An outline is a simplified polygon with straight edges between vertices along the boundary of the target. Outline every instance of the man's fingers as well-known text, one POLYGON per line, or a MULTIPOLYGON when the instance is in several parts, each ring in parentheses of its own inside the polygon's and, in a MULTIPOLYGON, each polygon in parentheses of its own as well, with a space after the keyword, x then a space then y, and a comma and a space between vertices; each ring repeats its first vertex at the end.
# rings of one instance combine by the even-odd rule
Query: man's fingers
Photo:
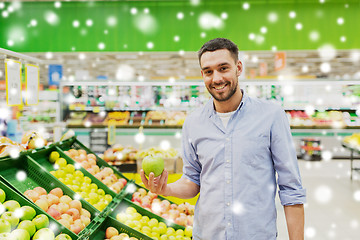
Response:
POLYGON ((152 171, 149 175, 149 185, 148 189, 152 192, 155 192, 155 187, 154 178, 154 174, 152 171))
POLYGON ((162 174, 160 182, 161 181, 160 185, 161 187, 161 189, 159 190, 163 195, 163 191, 164 191, 166 186, 167 186, 168 173, 167 172, 165 168, 162 174))
POLYGON ((146 188, 149 188, 149 182, 145 175, 143 168, 142 170, 141 168, 140 173, 141 179, 144 184, 146 188))

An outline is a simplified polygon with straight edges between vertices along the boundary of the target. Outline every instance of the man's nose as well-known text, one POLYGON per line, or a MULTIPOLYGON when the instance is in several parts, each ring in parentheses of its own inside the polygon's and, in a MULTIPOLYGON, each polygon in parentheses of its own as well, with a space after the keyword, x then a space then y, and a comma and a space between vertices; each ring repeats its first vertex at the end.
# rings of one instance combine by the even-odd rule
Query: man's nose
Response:
POLYGON ((221 73, 217 71, 214 71, 213 77, 213 81, 216 82, 221 82, 223 79, 223 77, 221 73))

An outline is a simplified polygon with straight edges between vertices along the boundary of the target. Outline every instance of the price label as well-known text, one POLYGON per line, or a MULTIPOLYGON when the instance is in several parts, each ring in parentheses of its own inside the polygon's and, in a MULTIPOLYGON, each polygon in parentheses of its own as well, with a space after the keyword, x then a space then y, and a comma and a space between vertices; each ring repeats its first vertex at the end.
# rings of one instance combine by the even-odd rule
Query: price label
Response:
POLYGON ((25 70, 26 90, 26 104, 29 105, 37 105, 39 101, 39 67, 35 65, 27 64, 25 66, 25 70))
POLYGON ((99 113, 100 111, 100 107, 93 107, 93 112, 95 113, 99 113))
POLYGON ((22 103, 21 90, 21 62, 12 60, 10 59, 6 59, 5 61, 6 87, 6 93, 7 105, 12 106, 21 105, 22 103))
POLYGON ((115 143, 116 139, 116 121, 114 120, 110 120, 108 123, 108 143, 109 145, 113 145, 115 143))

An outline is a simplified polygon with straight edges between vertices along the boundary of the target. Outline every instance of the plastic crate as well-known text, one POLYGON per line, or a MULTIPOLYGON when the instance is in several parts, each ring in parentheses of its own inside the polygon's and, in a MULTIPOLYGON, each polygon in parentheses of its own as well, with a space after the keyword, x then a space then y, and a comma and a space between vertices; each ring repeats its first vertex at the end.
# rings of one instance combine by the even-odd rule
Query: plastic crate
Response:
POLYGON ((129 200, 125 198, 118 204, 118 206, 111 211, 110 216, 111 216, 116 219, 116 215, 121 212, 125 212, 125 211, 128 207, 132 207, 136 209, 138 213, 139 213, 143 216, 148 216, 150 219, 153 218, 157 219, 159 222, 163 222, 164 223, 169 227, 171 227, 175 229, 176 230, 180 229, 184 230, 186 228, 185 227, 174 223, 155 214, 145 209, 140 206, 135 204, 129 200))
MULTIPOLYGON (((99 211, 83 199, 77 194, 49 173, 30 158, 30 156, 22 155, 18 159, 14 159, 8 158, 0 161, 0 175, 3 181, 11 187, 20 194, 31 203, 33 202, 25 196, 22 195, 26 190, 33 189, 36 187, 42 187, 48 192, 57 187, 61 188, 64 194, 67 195, 73 199, 78 199, 82 204, 83 208, 90 212, 91 216, 91 220, 98 215, 99 215, 99 211), (19 173, 26 174, 26 179, 19 179, 19 173)), ((57 221, 49 215, 48 215, 53 221, 57 221)))
POLYGON ((49 224, 50 228, 54 231, 55 235, 62 233, 68 234, 72 239, 73 240, 77 240, 78 238, 75 234, 63 226, 54 219, 44 211, 35 204, 30 201, 15 191, 7 185, 8 184, 1 181, 0 182, 0 188, 5 192, 6 196, 6 200, 14 200, 18 202, 21 206, 28 206, 32 207, 35 211, 36 215, 43 214, 49 217, 49 224))
POLYGON ((107 228, 109 227, 113 227, 117 229, 119 233, 125 233, 129 235, 129 237, 134 237, 140 240, 151 240, 153 239, 131 228, 124 224, 117 221, 117 220, 110 216, 109 216, 105 218, 105 219, 101 224, 101 225, 94 229, 89 231, 87 235, 80 236, 79 240, 104 240, 105 238, 105 233, 107 228))
POLYGON ((75 137, 72 138, 66 141, 60 142, 57 146, 63 151, 67 151, 70 149, 77 149, 75 150, 81 149, 85 150, 87 153, 88 154, 94 154, 96 157, 96 162, 97 164, 100 168, 107 167, 111 168, 114 172, 115 176, 116 174, 118 178, 120 177, 125 179, 128 181, 130 180, 126 177, 114 167, 110 165, 104 160, 101 158, 95 153, 85 146, 79 141, 75 137))
POLYGON ((74 165, 76 169, 80 170, 83 174, 91 179, 92 183, 94 183, 100 188, 104 190, 105 194, 109 194, 110 195, 114 198, 117 194, 111 190, 104 184, 99 180, 83 168, 82 168, 80 164, 79 164, 69 157, 57 146, 54 146, 49 148, 38 151, 28 156, 29 157, 38 163, 43 168, 50 172, 55 170, 54 165, 49 162, 48 160, 50 155, 52 151, 56 151, 61 155, 59 156, 63 158, 68 162, 66 163, 74 165))
MULTIPOLYGON (((132 197, 133 193, 135 193, 137 190, 139 188, 145 189, 147 193, 148 192, 150 191, 144 187, 139 185, 132 181, 130 182, 135 185, 138 188, 135 190, 136 191, 131 193, 127 193, 125 196, 125 198, 131 201, 132 199, 132 197)), ((162 202, 162 200, 166 200, 170 202, 170 204, 174 204, 178 205, 179 204, 175 203, 168 199, 160 195, 159 194, 157 198, 159 198, 162 202)))

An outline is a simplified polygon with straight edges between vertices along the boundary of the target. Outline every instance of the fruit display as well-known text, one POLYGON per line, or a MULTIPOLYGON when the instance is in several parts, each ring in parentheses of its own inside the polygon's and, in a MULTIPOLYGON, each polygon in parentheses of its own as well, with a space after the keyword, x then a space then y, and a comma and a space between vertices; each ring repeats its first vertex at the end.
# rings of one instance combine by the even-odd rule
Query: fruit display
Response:
POLYGON ((359 133, 355 133, 350 136, 348 136, 344 137, 343 142, 351 147, 360 149, 360 131, 359 133))
POLYGON ((185 120, 187 115, 186 112, 182 111, 173 111, 171 112, 167 112, 167 117, 165 121, 165 125, 175 125, 182 126, 185 120))
POLYGON ((89 122, 93 125, 102 125, 105 119, 106 115, 107 114, 93 113, 88 113, 84 121, 85 122, 89 122))
POLYGON ((106 230, 105 235, 105 240, 138 240, 138 238, 133 237, 129 237, 129 235, 125 233, 119 233, 119 232, 116 228, 112 227, 108 227, 106 230))
POLYGON ((43 136, 42 134, 36 131, 32 130, 25 132, 22 137, 21 143, 27 148, 25 149, 32 149, 41 148, 47 145, 47 141, 43 136))
POLYGON ((110 121, 114 122, 116 126, 117 125, 123 125, 127 124, 130 117, 130 112, 126 111, 122 111, 124 112, 109 112, 107 117, 106 118, 104 122, 104 125, 108 125, 110 121))
MULTIPOLYGON (((68 151, 64 151, 64 153, 75 161, 79 163, 86 170, 93 175, 107 186, 116 193, 120 193, 120 192, 124 187, 127 183, 127 180, 123 178, 119 178, 115 175, 113 170, 111 168, 107 167, 100 169, 96 162, 96 156, 93 154, 87 154, 86 150, 81 149, 77 150, 75 149, 71 149, 68 151)), ((50 160, 54 163, 54 158, 50 160)), ((51 158, 51 153, 50 156, 51 158)))
POLYGON ((4 191, 0 188, 0 239, 9 240, 44 240, 42 239, 51 240, 70 240, 72 239, 69 235, 64 233, 60 234, 55 238, 55 234, 49 227, 49 218, 44 214, 40 214, 36 215, 35 209, 31 207, 26 205, 22 206, 16 200, 9 199, 5 202, 6 196, 4 191))
POLYGON ((112 148, 107 149, 101 157, 107 162, 115 162, 119 161, 121 162, 132 161, 136 159, 135 157, 138 150, 135 148, 131 146, 123 146, 120 144, 116 144, 111 147, 112 148))
POLYGON ((185 230, 180 229, 176 230, 172 227, 168 227, 164 222, 160 222, 155 218, 149 218, 148 216, 144 216, 137 212, 135 208, 131 207, 127 207, 125 211, 121 212, 116 215, 116 219, 120 222, 146 235, 155 239, 177 239, 190 240, 192 235, 192 227, 190 226, 186 227, 185 230))
POLYGON ((179 225, 184 226, 193 226, 194 210, 194 206, 186 202, 179 205, 175 204, 171 204, 168 200, 161 200, 158 195, 146 190, 140 187, 136 192, 133 193, 131 201, 147 210, 152 212, 164 218, 172 221, 179 225))
POLYGON ((0 157, 3 157, 11 155, 15 153, 16 153, 17 156, 19 152, 26 150, 26 148, 22 145, 13 141, 10 139, 9 138, 0 136, 0 157))
POLYGON ((66 123, 68 126, 75 125, 82 125, 84 121, 83 121, 87 114, 86 112, 71 112, 68 117, 66 121, 66 123))
POLYGON ((289 120, 291 126, 296 127, 302 126, 307 127, 324 127, 339 128, 343 128, 347 126, 359 126, 358 122, 357 124, 356 114, 347 112, 335 111, 316 111, 313 115, 309 116, 305 111, 297 111, 293 110, 287 112, 289 120))
POLYGON ((37 187, 32 190, 28 190, 24 192, 24 195, 64 226, 76 234, 83 230, 89 224, 91 220, 91 216, 90 212, 83 208, 81 202, 78 200, 73 200, 70 196, 64 195, 62 189, 58 188, 53 188, 48 194, 45 189, 41 187, 37 187))
POLYGON ((139 159, 139 158, 142 159, 147 156, 157 156, 165 159, 166 158, 174 158, 178 156, 178 152, 177 150, 173 148, 169 148, 168 150, 161 149, 160 147, 151 147, 138 152, 136 155, 136 158, 139 159))
POLYGON ((49 160, 51 164, 55 161, 54 168, 58 170, 49 172, 54 176, 71 189, 100 211, 104 210, 107 205, 112 201, 112 195, 106 194, 104 190, 98 187, 98 185, 92 182, 90 178, 84 175, 80 170, 76 170, 75 166, 67 163, 67 161, 63 158, 56 158, 59 156, 51 156, 52 155, 56 155, 53 151, 50 155, 49 160))

